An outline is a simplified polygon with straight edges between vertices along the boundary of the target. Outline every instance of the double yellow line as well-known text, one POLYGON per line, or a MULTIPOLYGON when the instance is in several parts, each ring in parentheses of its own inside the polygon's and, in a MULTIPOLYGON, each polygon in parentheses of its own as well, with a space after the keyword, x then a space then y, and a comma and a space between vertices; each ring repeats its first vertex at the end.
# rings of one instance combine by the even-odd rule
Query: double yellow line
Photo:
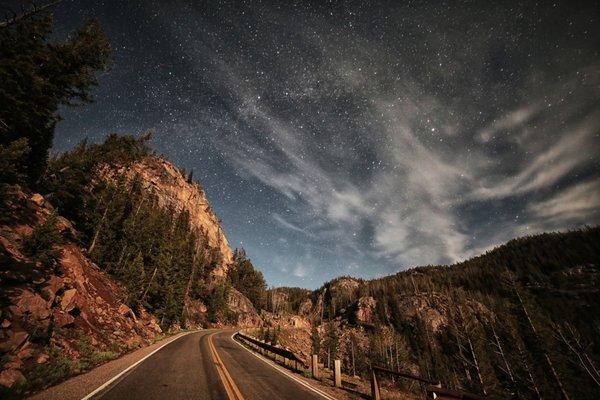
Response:
POLYGON ((216 332, 208 335, 208 343, 213 361, 215 363, 217 371, 226 391, 227 395, 230 400, 245 400, 241 393, 239 389, 231 377, 222 360, 218 354, 216 349, 214 345, 213 338, 216 332))

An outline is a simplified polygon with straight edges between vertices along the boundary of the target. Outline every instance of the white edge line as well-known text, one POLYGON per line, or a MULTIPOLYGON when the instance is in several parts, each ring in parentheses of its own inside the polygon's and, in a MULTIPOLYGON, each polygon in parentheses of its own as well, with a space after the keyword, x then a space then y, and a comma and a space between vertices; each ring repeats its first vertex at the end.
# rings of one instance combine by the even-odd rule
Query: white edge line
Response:
POLYGON ((234 339, 234 337, 239 331, 232 334, 231 338, 236 344, 273 368, 305 387, 323 397, 329 400, 337 400, 337 399, 326 393, 304 382, 279 366, 271 361, 266 359, 252 351, 244 346, 239 342, 234 339))
POLYGON ((119 373, 99 387, 81 399, 82 400, 88 400, 106 388, 112 383, 120 377, 126 373, 131 370, 164 347, 173 342, 193 332, 186 332, 181 335, 176 337, 168 342, 163 344, 142 358, 119 373))

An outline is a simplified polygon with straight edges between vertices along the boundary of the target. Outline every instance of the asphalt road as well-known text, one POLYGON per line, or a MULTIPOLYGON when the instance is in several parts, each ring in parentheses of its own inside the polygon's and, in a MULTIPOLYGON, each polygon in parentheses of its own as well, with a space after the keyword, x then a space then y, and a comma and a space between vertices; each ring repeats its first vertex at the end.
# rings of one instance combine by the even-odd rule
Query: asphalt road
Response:
POLYGON ((207 330, 186 335, 168 344, 121 377, 94 398, 106 400, 128 399, 126 400, 183 399, 268 400, 281 399, 285 400, 318 399, 323 400, 324 398, 283 374, 242 347, 231 338, 233 330, 207 330))

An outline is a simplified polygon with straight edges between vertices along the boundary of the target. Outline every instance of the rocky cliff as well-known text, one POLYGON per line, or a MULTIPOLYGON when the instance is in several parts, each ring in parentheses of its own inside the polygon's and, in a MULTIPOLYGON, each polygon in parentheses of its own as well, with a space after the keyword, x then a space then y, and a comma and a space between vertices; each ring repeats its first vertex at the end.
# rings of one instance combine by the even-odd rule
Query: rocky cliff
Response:
MULTIPOLYGON (((127 180, 140 179, 143 187, 157 197, 161 207, 170 208, 177 212, 187 212, 190 217, 190 228, 201 233, 208 241, 198 241, 197 246, 207 246, 199 250, 211 253, 216 262, 210 271, 210 275, 215 282, 205 282, 209 287, 224 280, 233 262, 233 254, 219 220, 208 201, 205 192, 199 183, 191 180, 178 168, 169 161, 155 154, 151 154, 125 166, 101 169, 100 175, 106 179, 116 180, 118 176, 124 176, 127 180)), ((241 326, 254 326, 260 323, 260 318, 251 301, 238 291, 231 287, 228 294, 226 303, 229 311, 237 316, 237 324, 241 326)), ((200 300, 188 298, 186 302, 186 312, 190 320, 205 320, 208 310, 206 304, 200 300)), ((222 324, 223 320, 216 323, 222 324)))
MULTIPOLYGON (((267 326, 280 325, 283 329, 278 341, 305 357, 317 347, 321 360, 340 359, 343 366, 350 366, 364 376, 368 376, 370 364, 378 364, 441 381, 444 387, 484 394, 492 398, 555 398, 559 384, 571 398, 598 399, 597 377, 592 369, 599 363, 597 333, 600 304, 598 297, 600 281, 600 228, 595 227, 563 233, 550 233, 513 240, 485 254, 451 266, 430 266, 416 268, 374 280, 363 280, 344 277, 326 283, 314 292, 303 292, 296 288, 273 289, 272 314, 264 317, 267 326), (294 313, 298 317, 309 316, 314 329, 293 326, 294 313), (281 305, 293 298, 294 303, 304 306, 290 309, 281 305)), ((397 386, 407 393, 415 391, 407 381, 400 381, 397 386)))
POLYGON ((157 155, 148 155, 130 165, 122 166, 115 169, 105 169, 103 173, 107 176, 123 175, 131 180, 136 176, 141 178, 143 185, 157 195, 162 207, 171 207, 178 212, 185 211, 189 213, 191 226, 198 231, 202 231, 208 239, 208 246, 216 252, 220 260, 218 266, 212 271, 212 275, 222 277, 226 275, 228 269, 232 262, 232 252, 219 220, 208 201, 205 192, 198 183, 189 181, 183 173, 169 161, 157 155))

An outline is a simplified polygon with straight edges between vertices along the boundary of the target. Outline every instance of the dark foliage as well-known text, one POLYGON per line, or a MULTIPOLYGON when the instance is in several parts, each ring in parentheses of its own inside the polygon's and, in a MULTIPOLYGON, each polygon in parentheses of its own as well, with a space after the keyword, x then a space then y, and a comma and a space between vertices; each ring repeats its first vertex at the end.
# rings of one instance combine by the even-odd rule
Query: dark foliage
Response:
MULTIPOLYGON (((420 374, 426 378, 443 381, 444 385, 502 398, 506 397, 561 399, 561 387, 571 399, 594 399, 600 395, 600 377, 598 373, 600 343, 597 338, 600 321, 600 227, 595 227, 564 233, 548 233, 513 240, 483 255, 452 266, 433 266, 416 268, 373 281, 360 281, 355 291, 336 293, 335 280, 314 293, 314 297, 324 294, 324 314, 326 318, 347 318, 346 309, 354 307, 360 297, 371 296, 376 300, 374 327, 365 326, 371 338, 371 352, 361 363, 362 349, 357 350, 357 369, 365 374, 369 362, 385 364, 398 368, 417 366, 420 374), (435 310, 445 322, 444 327, 434 332, 422 317, 407 319, 404 314, 407 302, 435 310)), ((330 342, 332 336, 328 330, 325 340, 330 342)))
POLYGON ((228 273, 228 278, 232 286, 242 293, 250 300, 257 310, 265 308, 266 304, 266 283, 261 272, 255 269, 253 265, 246 255, 245 251, 236 249, 234 252, 233 263, 228 273))
POLYGON ((20 181, 25 178, 30 183, 35 183, 45 170, 48 157, 48 151, 52 144, 55 125, 60 119, 58 108, 62 105, 79 105, 93 100, 88 89, 97 84, 96 72, 105 68, 109 60, 111 50, 107 39, 96 21, 88 21, 84 27, 73 32, 65 42, 58 43, 50 41, 52 20, 51 16, 43 12, 0 29, 0 150, 0 164, 10 161, 18 171, 24 172, 24 176, 11 173, 8 181, 20 181), (11 151, 8 160, 3 153, 8 149, 14 148, 14 142, 19 141, 19 152, 11 151), (23 151, 27 145, 27 151, 23 151))
POLYGON ((95 228, 94 222, 97 217, 101 204, 105 200, 101 196, 104 192, 103 187, 105 183, 97 180, 97 173, 100 167, 105 166, 117 167, 126 165, 148 154, 150 150, 147 144, 150 138, 149 133, 138 138, 128 135, 121 135, 112 134, 108 135, 103 144, 90 144, 84 140, 71 151, 52 158, 49 163, 46 172, 41 181, 40 188, 53 205, 59 209, 61 214, 76 223, 76 228, 84 233, 85 238, 89 238, 90 234, 95 228), (95 190, 90 190, 93 185, 95 190))
POLYGON ((129 304, 134 309, 142 305, 159 318, 164 328, 176 323, 185 324, 184 302, 186 297, 196 295, 207 303, 218 303, 215 295, 203 285, 203 279, 214 262, 212 253, 205 251, 203 243, 207 242, 202 232, 196 232, 191 229, 188 214, 160 207, 156 196, 149 189, 143 188, 140 179, 127 180, 118 174, 101 177, 101 174, 118 169, 148 154, 148 134, 137 139, 131 136, 109 135, 104 143, 89 145, 85 141, 72 151, 51 160, 42 184, 48 198, 67 216, 71 218, 81 233, 81 242, 87 248, 92 260, 123 283, 127 291, 129 304))
POLYGON ((31 234, 23 238, 22 249, 23 253, 29 257, 47 267, 53 266, 62 253, 55 247, 62 242, 62 236, 57 227, 57 214, 53 213, 47 217, 44 222, 36 226, 31 234))
POLYGON ((267 311, 279 313, 299 314, 301 305, 307 300, 311 300, 312 292, 307 289, 296 287, 279 287, 268 290, 267 295, 268 299, 266 307, 267 311))

